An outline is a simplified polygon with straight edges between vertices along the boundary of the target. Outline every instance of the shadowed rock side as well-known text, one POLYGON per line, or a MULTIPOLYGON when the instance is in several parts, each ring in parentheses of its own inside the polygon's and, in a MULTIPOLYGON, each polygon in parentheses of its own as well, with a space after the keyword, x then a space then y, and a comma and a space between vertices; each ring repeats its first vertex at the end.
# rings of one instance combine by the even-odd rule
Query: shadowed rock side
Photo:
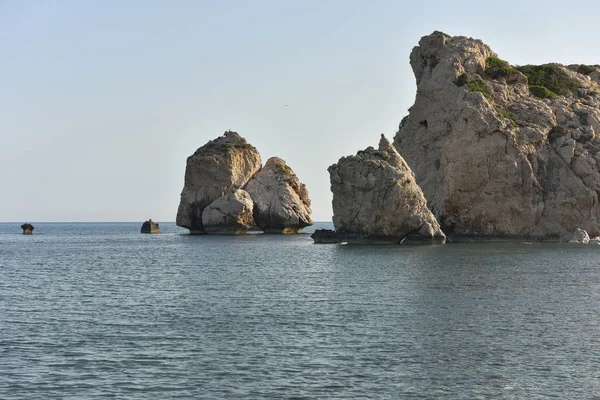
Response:
POLYGON ((427 203, 420 188, 416 183, 412 172, 404 160, 386 138, 382 135, 378 150, 370 147, 354 156, 343 157, 335 164, 329 167, 331 187, 333 194, 333 222, 340 239, 349 243, 399 243, 410 235, 413 242, 443 243, 446 239, 435 218, 427 207, 427 203))
POLYGON ((33 233, 34 227, 33 225, 29 223, 26 223, 21 225, 21 229, 23 230, 23 234, 25 234, 29 235, 33 233))
POLYGON ((193 234, 206 234, 202 221, 202 214, 205 208, 215 200, 244 186, 248 181, 261 167, 261 157, 257 150, 236 132, 227 131, 223 136, 209 142, 200 148, 187 159, 184 187, 181 194, 181 198, 176 220, 177 225, 188 229, 193 234))
POLYGON ((417 93, 415 103, 400 124, 394 143, 412 169, 431 209, 438 218, 443 229, 453 239, 464 237, 515 237, 545 239, 566 238, 579 226, 595 236, 599 234, 600 207, 598 201, 600 190, 600 69, 596 66, 564 66, 559 64, 513 67, 502 60, 482 41, 464 37, 453 37, 437 32, 421 39, 410 55, 410 60, 417 82, 417 93))
POLYGON ((311 217, 310 201, 307 190, 290 167, 281 158, 273 157, 267 161, 265 165, 248 183, 244 188, 250 195, 254 203, 254 219, 257 225, 266 233, 282 233, 286 234, 297 233, 303 228, 313 224, 311 217))
POLYGON ((253 202, 248 193, 244 190, 238 189, 237 191, 228 194, 219 198, 205 208, 202 215, 203 226, 207 234, 217 234, 230 235, 243 234, 254 225, 253 214, 253 202))
POLYGON ((153 234, 160 233, 160 229, 159 224, 154 222, 150 219, 149 220, 144 222, 141 228, 141 233, 149 234, 153 234))

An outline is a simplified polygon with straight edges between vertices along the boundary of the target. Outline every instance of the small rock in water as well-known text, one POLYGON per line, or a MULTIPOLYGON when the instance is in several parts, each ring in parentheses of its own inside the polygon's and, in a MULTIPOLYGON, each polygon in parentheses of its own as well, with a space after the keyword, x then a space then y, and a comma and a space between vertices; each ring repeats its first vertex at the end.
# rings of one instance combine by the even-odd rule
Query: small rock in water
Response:
POLYGON ((149 220, 144 222, 141 228, 141 233, 145 233, 150 234, 160 233, 160 231, 159 224, 154 222, 150 219, 149 220))
POLYGON ((315 244, 330 244, 341 243, 342 241, 340 237, 334 230, 324 229, 317 229, 311 236, 315 244))
POLYGON ((34 227, 32 224, 28 223, 23 223, 25 224, 21 225, 21 229, 23 230, 23 234, 30 235, 33 233, 34 227))
POLYGON ((588 233, 584 230, 579 228, 577 228, 570 240, 569 243, 574 243, 587 244, 591 241, 590 240, 588 233))

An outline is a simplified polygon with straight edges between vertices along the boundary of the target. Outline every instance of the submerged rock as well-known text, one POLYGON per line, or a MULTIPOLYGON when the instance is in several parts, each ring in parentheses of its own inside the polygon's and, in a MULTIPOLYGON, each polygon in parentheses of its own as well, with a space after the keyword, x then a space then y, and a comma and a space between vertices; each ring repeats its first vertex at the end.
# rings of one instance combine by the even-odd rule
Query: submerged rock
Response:
POLYGON ((181 193, 181 198, 176 220, 177 225, 188 229, 193 234, 206 234, 202 220, 202 214, 205 208, 214 201, 223 196, 242 188, 261 167, 261 157, 257 150, 236 132, 228 131, 222 136, 209 142, 200 148, 187 159, 184 188, 181 193))
POLYGON ((422 38, 411 54, 410 61, 417 83, 416 99, 407 117, 402 120, 394 141, 396 147, 411 167, 433 213, 437 216, 444 231, 451 236, 556 239, 567 236, 579 226, 594 235, 599 235, 600 209, 600 104, 599 67, 593 66, 572 68, 557 64, 515 67, 502 60, 482 41, 461 36, 454 37, 436 32, 422 38))
POLYGON ((358 152, 356 156, 343 157, 335 164, 329 167, 331 187, 333 194, 333 221, 337 234, 349 243, 399 243, 410 235, 411 241, 435 243, 445 243, 445 237, 432 213, 427 207, 427 202, 415 180, 412 172, 404 160, 382 134, 378 151, 371 147, 358 152))
POLYGON ((298 233, 302 228, 312 225, 310 202, 308 191, 285 161, 277 157, 271 157, 265 165, 248 183, 244 188, 250 195, 254 203, 254 219, 257 225, 266 233, 298 233))
POLYGON ((150 219, 146 221, 142 225, 141 229, 141 233, 149 234, 153 234, 160 233, 160 229, 159 224, 154 222, 150 219))
POLYGON ((253 213, 253 202, 248 193, 243 190, 239 189, 232 193, 226 194, 213 202, 204 209, 202 215, 202 222, 206 233, 211 234, 240 235, 244 233, 254 226, 253 213))
POLYGON ((26 223, 21 225, 21 229, 23 230, 23 234, 29 235, 33 233, 34 227, 33 225, 29 223, 26 223))

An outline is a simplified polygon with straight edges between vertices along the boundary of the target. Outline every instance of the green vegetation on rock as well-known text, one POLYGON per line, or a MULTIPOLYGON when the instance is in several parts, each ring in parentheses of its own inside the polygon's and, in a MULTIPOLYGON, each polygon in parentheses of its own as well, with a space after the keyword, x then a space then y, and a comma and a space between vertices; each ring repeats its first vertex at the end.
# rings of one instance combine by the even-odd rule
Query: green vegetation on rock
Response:
POLYGON ((548 64, 544 65, 528 65, 515 67, 528 78, 528 82, 530 86, 530 92, 538 97, 544 98, 551 97, 558 95, 563 95, 567 96, 575 93, 582 85, 576 79, 572 78, 556 64, 548 64), (546 92, 540 89, 533 87, 542 87, 548 91, 546 92))
POLYGON ((578 68, 577 72, 581 74, 587 75, 596 70, 596 66, 590 65, 580 64, 578 68))
POLYGON ((431 34, 436 35, 441 35, 447 38, 451 38, 451 35, 445 33, 441 31, 436 30, 431 34))
POLYGON ((496 110, 499 117, 506 119, 508 119, 516 123, 516 119, 513 113, 508 110, 505 108, 500 108, 496 110))
POLYGON ((557 94, 549 90, 545 87, 544 86, 534 85, 535 86, 530 86, 529 89, 530 93, 537 97, 542 99, 551 98, 556 98, 557 94))
POLYGON ((491 95, 489 90, 484 80, 478 75, 470 75, 466 73, 463 73, 454 80, 455 85, 461 87, 466 85, 470 91, 474 92, 478 92, 482 93, 486 97, 490 97, 491 95))
POLYGON ((502 77, 506 77, 512 74, 516 74, 519 72, 515 67, 511 67, 509 63, 497 57, 491 57, 486 58, 486 68, 485 73, 493 79, 497 79, 502 77))

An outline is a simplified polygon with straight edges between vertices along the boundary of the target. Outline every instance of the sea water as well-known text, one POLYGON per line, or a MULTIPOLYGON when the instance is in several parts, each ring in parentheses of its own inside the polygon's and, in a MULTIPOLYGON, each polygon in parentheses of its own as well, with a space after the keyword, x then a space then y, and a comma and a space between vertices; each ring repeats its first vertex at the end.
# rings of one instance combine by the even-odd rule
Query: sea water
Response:
POLYGON ((22 235, 18 224, 0 224, 0 399, 97 398, 144 399, 183 398, 230 399, 335 398, 403 398, 528 399, 553 397, 563 399, 596 398, 600 395, 600 246, 526 243, 425 245, 421 246, 314 245, 308 235, 191 236, 171 223, 161 223, 161 235, 140 235, 141 223, 79 224, 36 223, 33 236, 22 235))

